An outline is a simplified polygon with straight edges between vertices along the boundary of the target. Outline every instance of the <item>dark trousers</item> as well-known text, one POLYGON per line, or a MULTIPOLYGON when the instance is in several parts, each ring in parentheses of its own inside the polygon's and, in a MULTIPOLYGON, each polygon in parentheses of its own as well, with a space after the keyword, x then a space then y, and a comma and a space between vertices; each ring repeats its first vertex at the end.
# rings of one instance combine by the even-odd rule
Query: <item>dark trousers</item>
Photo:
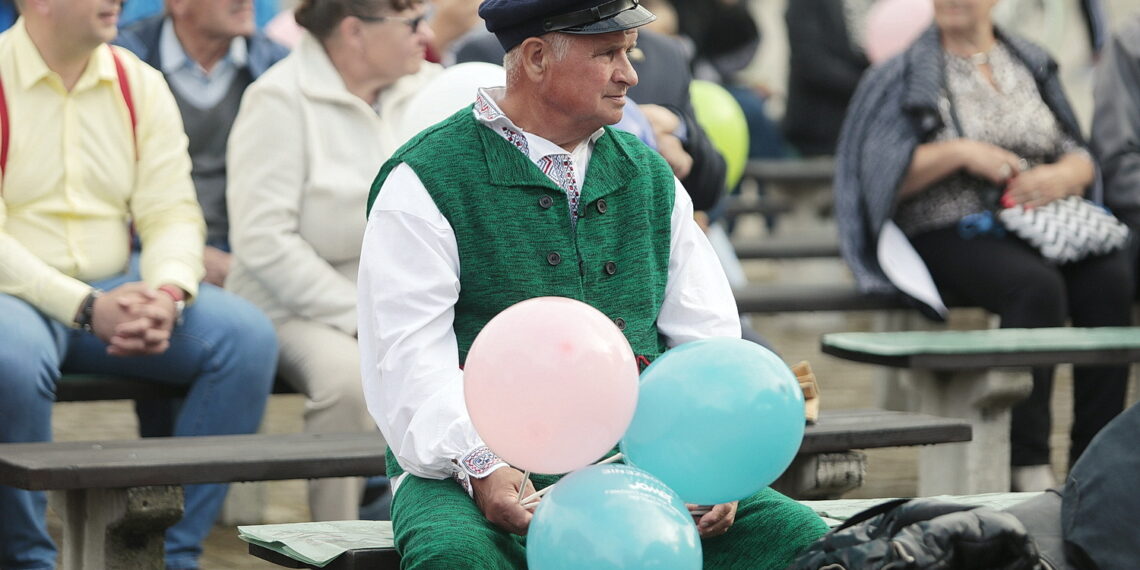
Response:
MULTIPOLYGON (((1055 266, 1044 260, 1034 248, 1017 238, 984 236, 967 239, 960 237, 956 227, 923 233, 910 240, 928 267, 936 284, 944 296, 968 304, 979 306, 1000 316, 1002 328, 1031 328, 1064 326, 1067 317, 1075 327, 1130 326, 1133 277, 1127 249, 1061 266, 1055 266)), ((1073 464, 1097 432, 1123 409, 1129 371, 1127 366, 1074 366, 1074 420, 1071 432, 1069 464, 1073 464)), ((1011 463, 1015 466, 1049 464, 1050 404, 1054 369, 1047 367, 1033 370, 1033 390, 1029 397, 1013 407, 1011 429, 1011 463)))

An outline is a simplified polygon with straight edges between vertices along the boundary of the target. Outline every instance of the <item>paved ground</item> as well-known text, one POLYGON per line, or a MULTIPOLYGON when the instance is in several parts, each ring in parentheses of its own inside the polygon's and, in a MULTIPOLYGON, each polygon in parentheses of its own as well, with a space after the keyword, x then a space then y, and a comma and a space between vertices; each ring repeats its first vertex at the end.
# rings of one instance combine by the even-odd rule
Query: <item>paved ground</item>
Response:
MULTIPOLYGON (((824 408, 868 407, 873 405, 873 367, 838 360, 818 353, 818 337, 825 332, 847 330, 868 330, 871 316, 865 314, 821 315, 789 315, 759 318, 753 326, 779 349, 787 362, 809 359, 820 380, 824 408)), ((135 437, 136 426, 131 405, 123 402, 57 404, 54 422, 56 437, 60 440, 121 439, 135 437)), ((847 496, 854 498, 912 496, 916 489, 916 449, 906 448, 869 451, 866 485, 847 496)), ((201 567, 205 570, 229 570, 278 568, 249 556, 234 527, 217 526, 208 541, 201 567)), ((756 281, 820 281, 846 278, 842 268, 834 260, 802 262, 752 262, 747 268, 749 279, 756 281)), ((302 481, 268 482, 266 523, 308 521, 302 481)), ((1054 399, 1053 464, 1058 476, 1063 476, 1067 445, 1067 432, 1071 419, 1071 386, 1068 367, 1061 367, 1054 399)), ((302 401, 298 396, 275 396, 271 401, 264 428, 268 432, 299 432, 302 401)), ((986 316, 979 314, 956 314, 951 326, 966 328, 986 326, 986 316)), ((1134 379, 1130 402, 1137 399, 1134 379)), ((759 230, 742 228, 746 232, 759 230)))

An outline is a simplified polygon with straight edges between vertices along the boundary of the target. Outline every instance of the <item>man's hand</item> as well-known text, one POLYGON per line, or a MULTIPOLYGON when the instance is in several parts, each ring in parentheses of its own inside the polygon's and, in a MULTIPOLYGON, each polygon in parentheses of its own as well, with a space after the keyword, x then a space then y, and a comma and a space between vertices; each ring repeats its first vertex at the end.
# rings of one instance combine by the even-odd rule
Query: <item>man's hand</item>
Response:
MULTIPOLYGON (((523 479, 523 473, 513 468, 506 467, 498 469, 483 479, 470 478, 473 494, 477 505, 488 521, 502 529, 518 535, 526 536, 533 513, 519 505, 519 486, 523 479)), ((523 498, 536 492, 533 485, 528 479, 522 494, 523 498)))
POLYGON ((699 533, 702 538, 710 538, 724 535, 734 523, 738 500, 728 503, 716 505, 706 512, 705 511, 708 507, 689 504, 686 505, 689 509, 697 523, 699 533))
POLYGON ((205 246, 203 254, 203 259, 206 271, 203 281, 220 287, 224 287, 224 282, 230 271, 232 255, 220 249, 210 246, 205 246))
POLYGON ((160 293, 141 282, 125 283, 107 292, 95 300, 92 324, 94 335, 108 344, 107 353, 116 356, 134 356, 160 354, 169 348, 169 341, 176 313, 173 300, 167 295, 160 293))

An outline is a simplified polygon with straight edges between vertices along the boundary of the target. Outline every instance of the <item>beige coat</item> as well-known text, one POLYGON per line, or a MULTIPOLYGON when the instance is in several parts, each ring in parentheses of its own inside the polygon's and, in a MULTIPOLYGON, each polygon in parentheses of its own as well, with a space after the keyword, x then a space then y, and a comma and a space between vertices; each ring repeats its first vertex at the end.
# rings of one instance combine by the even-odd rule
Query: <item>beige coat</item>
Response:
POLYGON ((414 94, 441 69, 427 62, 419 73, 403 78, 380 95, 380 113, 349 92, 319 42, 307 32, 293 53, 269 70, 246 90, 228 144, 227 189, 233 264, 225 287, 259 306, 278 325, 290 318, 314 320, 353 335, 356 330, 356 276, 366 217, 365 208, 371 182, 385 160, 404 142, 400 126, 401 114, 414 94))

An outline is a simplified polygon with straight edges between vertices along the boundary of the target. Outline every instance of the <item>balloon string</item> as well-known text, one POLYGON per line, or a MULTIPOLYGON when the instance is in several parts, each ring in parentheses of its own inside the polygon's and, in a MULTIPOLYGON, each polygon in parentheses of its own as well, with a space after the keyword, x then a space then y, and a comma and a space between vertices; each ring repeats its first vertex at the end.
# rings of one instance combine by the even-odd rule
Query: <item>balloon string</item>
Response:
POLYGON ((530 470, 525 470, 519 487, 518 495, 516 499, 521 505, 523 493, 527 482, 529 478, 530 470))
MULTIPOLYGON (((556 486, 553 484, 521 500, 521 504, 524 508, 528 508, 534 504, 540 498, 556 486)), ((624 457, 622 453, 618 453, 614 455, 598 462, 594 465, 600 465, 612 463, 620 460, 624 457)))

